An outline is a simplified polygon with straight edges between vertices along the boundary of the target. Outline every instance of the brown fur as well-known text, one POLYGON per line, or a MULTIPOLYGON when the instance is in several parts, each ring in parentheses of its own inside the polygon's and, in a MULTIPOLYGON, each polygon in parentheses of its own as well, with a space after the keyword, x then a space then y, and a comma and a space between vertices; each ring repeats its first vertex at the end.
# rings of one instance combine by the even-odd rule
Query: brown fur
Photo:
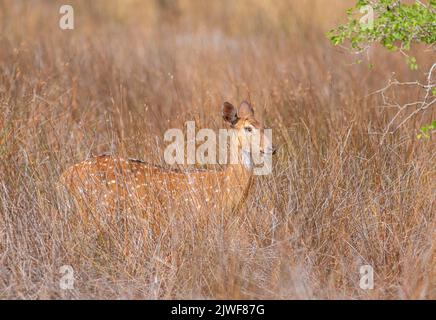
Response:
MULTIPOLYGON (((100 205, 109 210, 139 208, 148 213, 161 209, 167 210, 173 205, 188 203, 199 209, 203 207, 210 209, 215 209, 218 203, 224 203, 224 211, 238 212, 249 195, 253 182, 252 170, 247 169, 242 163, 229 165, 223 170, 195 170, 185 171, 168 169, 133 159, 125 159, 108 155, 100 155, 71 166, 60 176, 60 181, 74 197, 78 204, 83 221, 88 221, 87 211, 83 204, 89 204, 93 207, 100 205)), ((244 127, 251 126, 258 131, 264 129, 254 117, 253 109, 244 101, 238 110, 229 103, 223 104, 223 118, 233 126, 241 135, 245 134, 244 127)), ((239 143, 239 138, 230 143, 239 143)))

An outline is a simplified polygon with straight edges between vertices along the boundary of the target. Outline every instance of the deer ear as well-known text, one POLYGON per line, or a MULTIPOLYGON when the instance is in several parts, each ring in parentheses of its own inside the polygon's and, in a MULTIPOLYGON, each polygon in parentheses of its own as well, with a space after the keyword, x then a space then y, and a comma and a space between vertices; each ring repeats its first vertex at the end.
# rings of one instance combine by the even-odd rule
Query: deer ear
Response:
POLYGON ((239 107, 237 114, 238 118, 243 118, 245 119, 254 116, 254 111, 250 104, 246 101, 242 101, 239 107))
POLYGON ((224 103, 222 106, 222 113, 223 119, 233 125, 237 122, 238 118, 237 115, 237 111, 235 107, 230 103, 228 102, 224 102, 224 103))

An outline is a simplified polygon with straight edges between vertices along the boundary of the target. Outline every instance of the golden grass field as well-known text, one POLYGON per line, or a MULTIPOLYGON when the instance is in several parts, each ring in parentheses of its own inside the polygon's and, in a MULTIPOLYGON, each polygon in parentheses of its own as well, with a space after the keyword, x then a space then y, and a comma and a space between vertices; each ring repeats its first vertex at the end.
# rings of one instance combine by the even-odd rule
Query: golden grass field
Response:
MULTIPOLYGON (((402 56, 376 47, 370 50, 372 70, 367 63, 353 64, 357 57, 330 44, 324 33, 346 19, 344 12, 354 1, 333 0, 251 0, 193 1, 183 0, 69 1, 75 11, 75 30, 61 30, 58 25, 60 1, 28 1, 0 0, 0 299, 436 299, 435 139, 416 139, 416 131, 422 123, 435 118, 435 110, 420 114, 382 141, 382 134, 394 111, 381 106, 380 96, 368 94, 385 86, 393 71, 401 81, 420 79, 436 58, 421 48, 414 49, 421 69, 410 72, 402 56), (57 180, 66 168, 95 154, 108 153, 163 165, 164 133, 168 128, 183 128, 186 120, 195 120, 198 127, 221 128, 220 106, 226 100, 237 103, 245 98, 251 101, 257 113, 273 130, 274 143, 280 146, 271 175, 260 177, 240 213, 229 215, 219 208, 205 211, 184 203, 153 218, 163 224, 158 234, 153 234, 144 219, 123 215, 122 210, 111 216, 98 207, 89 209, 103 221, 97 225, 85 225, 78 220, 74 202, 57 180), (374 267, 374 290, 361 290, 359 267, 368 264, 374 267), (59 286, 63 264, 74 268, 74 290, 63 290, 59 286)), ((400 89, 395 92, 397 99, 407 99, 418 93, 400 89)))

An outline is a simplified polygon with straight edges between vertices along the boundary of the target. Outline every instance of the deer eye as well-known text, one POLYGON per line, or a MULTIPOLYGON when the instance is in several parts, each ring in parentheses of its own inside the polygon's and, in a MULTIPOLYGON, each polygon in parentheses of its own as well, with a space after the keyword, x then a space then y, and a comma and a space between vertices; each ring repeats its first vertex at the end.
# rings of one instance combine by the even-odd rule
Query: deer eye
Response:
POLYGON ((250 132, 252 132, 252 128, 250 127, 245 127, 245 129, 244 127, 245 131, 250 132))

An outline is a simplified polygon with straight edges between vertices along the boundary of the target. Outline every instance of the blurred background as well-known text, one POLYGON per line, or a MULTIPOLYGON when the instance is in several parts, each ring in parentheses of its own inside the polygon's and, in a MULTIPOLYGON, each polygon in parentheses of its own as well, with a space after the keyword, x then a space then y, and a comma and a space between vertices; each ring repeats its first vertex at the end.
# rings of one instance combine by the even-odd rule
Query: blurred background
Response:
MULTIPOLYGON (((416 141, 416 127, 435 116, 431 114, 417 117, 381 144, 381 134, 395 111, 381 106, 380 97, 367 95, 385 86, 392 73, 401 81, 421 79, 435 59, 419 46, 413 50, 420 66, 418 71, 409 70, 402 56, 377 47, 362 55, 354 55, 342 48, 332 46, 324 34, 346 20, 345 10, 355 4, 350 0, 233 0, 207 1, 185 0, 100 0, 86 1, 0 0, 0 298, 273 298, 434 298, 434 238, 434 141, 416 141), (74 206, 57 185, 59 174, 69 166, 92 155, 105 152, 163 164, 163 133, 170 128, 183 128, 185 121, 195 120, 198 127, 223 128, 219 107, 226 100, 235 104, 244 99, 251 101, 257 113, 273 130, 274 143, 281 145, 272 177, 261 179, 241 215, 227 221, 215 218, 214 214, 181 207, 182 215, 164 214, 173 219, 167 232, 152 241, 138 221, 127 230, 117 222, 109 230, 86 232, 69 221, 75 214, 74 206), (58 289, 59 266, 70 263, 76 271, 77 285, 73 292, 58 289), (374 265, 376 272, 376 288, 369 291, 360 290, 358 269, 363 263, 374 265), (61 30, 59 9, 65 3, 74 8, 74 30, 61 30), (206 215, 211 218, 208 226, 198 225, 196 218, 206 215)), ((399 90, 395 99, 408 99, 418 93, 399 90)))

